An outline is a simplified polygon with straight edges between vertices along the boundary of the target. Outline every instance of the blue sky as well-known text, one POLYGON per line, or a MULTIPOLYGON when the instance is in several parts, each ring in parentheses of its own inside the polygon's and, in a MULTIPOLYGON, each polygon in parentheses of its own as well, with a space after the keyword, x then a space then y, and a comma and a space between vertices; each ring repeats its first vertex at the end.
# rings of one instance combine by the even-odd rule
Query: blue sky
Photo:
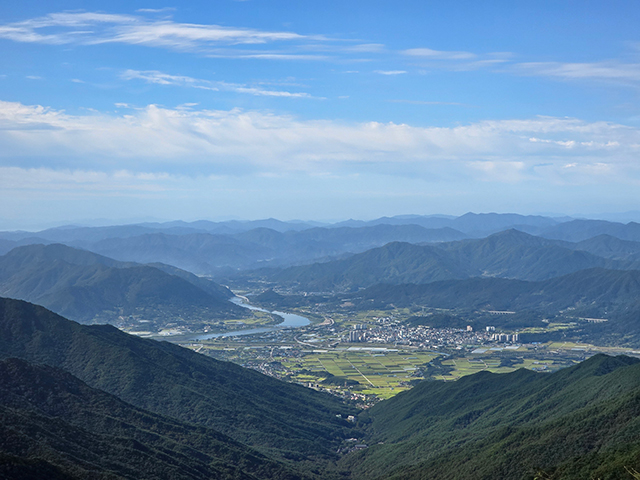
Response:
POLYGON ((640 174, 640 8, 636 2, 542 1, 537 2, 311 1, 222 0, 172 3, 107 1, 2 2, 0 12, 0 228, 24 228, 101 218, 113 220, 227 218, 333 219, 378 217, 383 215, 481 212, 562 213, 603 213, 638 209, 640 174))

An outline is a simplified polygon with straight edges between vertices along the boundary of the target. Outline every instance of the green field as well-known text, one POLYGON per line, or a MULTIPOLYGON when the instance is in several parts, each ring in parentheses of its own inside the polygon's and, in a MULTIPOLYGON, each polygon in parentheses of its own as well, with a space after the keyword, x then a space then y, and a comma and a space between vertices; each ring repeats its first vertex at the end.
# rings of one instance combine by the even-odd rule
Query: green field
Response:
POLYGON ((388 398, 401 391, 409 388, 408 381, 417 378, 415 373, 418 368, 429 362, 439 355, 429 352, 408 352, 350 351, 346 350, 306 355, 303 359, 288 362, 283 358, 282 364, 290 369, 298 381, 319 383, 326 378, 325 371, 337 377, 342 377, 356 381, 361 385, 359 393, 372 394, 382 398, 388 398))
MULTIPOLYGON (((567 342, 551 342, 543 344, 515 345, 504 345, 492 344, 472 346, 467 349, 448 349, 445 353, 422 351, 389 345, 371 344, 337 344, 329 348, 327 339, 334 340, 326 335, 324 345, 320 334, 314 333, 301 335, 295 341, 282 339, 257 341, 250 337, 220 338, 194 345, 184 345, 223 360, 230 361, 255 368, 267 374, 339 393, 363 394, 385 399, 411 387, 415 381, 425 378, 450 381, 485 370, 495 373, 508 373, 520 368, 548 372, 569 366, 595 353, 622 354, 636 353, 627 348, 598 347, 593 345, 567 342)), ((387 312, 370 311, 349 320, 355 324, 378 320, 387 312)), ((343 322, 347 321, 335 314, 336 320, 343 322)))

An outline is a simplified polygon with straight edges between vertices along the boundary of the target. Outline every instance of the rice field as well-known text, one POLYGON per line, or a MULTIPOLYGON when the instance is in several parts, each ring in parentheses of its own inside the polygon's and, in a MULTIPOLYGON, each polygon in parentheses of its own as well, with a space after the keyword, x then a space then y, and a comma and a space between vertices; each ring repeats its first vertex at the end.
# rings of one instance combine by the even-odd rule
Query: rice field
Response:
MULTIPOLYGON (((428 352, 399 352, 389 351, 385 352, 375 351, 335 351, 304 356, 301 369, 318 373, 318 377, 307 375, 299 375, 300 381, 310 381, 315 378, 320 382, 324 377, 324 372, 328 372, 337 377, 343 377, 359 382, 362 388, 361 393, 374 394, 382 398, 387 398, 409 387, 408 382, 416 377, 415 373, 417 369, 435 358, 439 354, 428 352)), ((296 374, 296 368, 291 364, 292 369, 296 374)))

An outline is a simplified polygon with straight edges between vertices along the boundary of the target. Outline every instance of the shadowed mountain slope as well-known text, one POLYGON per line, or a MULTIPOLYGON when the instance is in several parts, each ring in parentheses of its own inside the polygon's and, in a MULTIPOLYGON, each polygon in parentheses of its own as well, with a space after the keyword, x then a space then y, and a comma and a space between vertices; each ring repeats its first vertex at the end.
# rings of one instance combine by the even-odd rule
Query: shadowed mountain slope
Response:
POLYGON ((138 407, 185 421, 216 429, 239 441, 253 446, 264 452, 270 452, 290 459, 319 458, 333 458, 336 446, 347 435, 351 434, 349 424, 335 415, 355 412, 335 397, 296 385, 283 382, 231 363, 222 362, 166 342, 158 342, 128 335, 108 325, 86 326, 67 320, 41 307, 17 300, 0 299, 0 357, 16 357, 64 369, 94 388, 98 388, 138 407))
POLYGON ((0 441, 0 450, 5 458, 0 457, 0 476, 4 473, 10 478, 16 479, 27 473, 24 463, 35 464, 40 463, 39 472, 32 472, 41 478, 50 478, 51 470, 72 478, 176 479, 181 480, 210 478, 223 479, 295 479, 301 476, 282 465, 214 430, 181 422, 137 408, 120 400, 114 396, 93 388, 63 370, 43 365, 34 365, 19 359, 0 360, 0 421, 3 431, 0 441))

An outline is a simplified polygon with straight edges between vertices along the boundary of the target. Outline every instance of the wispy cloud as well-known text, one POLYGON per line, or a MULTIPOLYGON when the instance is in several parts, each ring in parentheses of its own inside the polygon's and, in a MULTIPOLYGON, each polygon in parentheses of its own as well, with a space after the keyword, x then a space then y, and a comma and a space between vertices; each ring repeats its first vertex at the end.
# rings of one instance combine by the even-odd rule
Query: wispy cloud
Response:
MULTIPOLYGON (((137 15, 113 14, 90 12, 61 12, 23 21, 0 25, 0 38, 29 43, 93 45, 91 44, 119 43, 185 50, 201 50, 222 45, 258 45, 276 42, 317 41, 324 39, 319 36, 310 36, 284 31, 268 31, 248 28, 232 27, 208 24, 179 23, 169 20, 159 20, 137 15)), ((143 9, 137 11, 143 13, 156 13, 161 10, 143 9)))
POLYGON ((636 63, 624 63, 617 61, 609 61, 605 62, 583 63, 539 62, 518 63, 513 66, 515 72, 523 75, 542 76, 569 80, 586 79, 629 84, 640 85, 640 64, 636 63))
POLYGON ((413 48, 402 51, 403 54, 408 56, 431 59, 456 60, 467 60, 476 58, 478 56, 474 53, 463 51, 440 51, 427 48, 413 48))
POLYGON ((406 74, 408 72, 404 70, 377 70, 373 72, 375 73, 390 76, 406 74))
POLYGON ((212 81, 194 78, 186 76, 173 75, 157 71, 147 71, 127 70, 121 74, 121 78, 125 80, 142 80, 148 83, 163 85, 180 86, 215 91, 229 91, 257 96, 283 97, 298 98, 312 98, 310 94, 302 92, 292 92, 277 90, 268 90, 243 84, 230 83, 222 81, 212 81))
POLYGON ((508 52, 493 52, 485 54, 481 54, 464 51, 447 51, 435 50, 428 48, 414 48, 401 51, 402 55, 413 60, 416 64, 429 69, 443 69, 453 71, 469 71, 487 68, 506 63, 511 59, 512 54, 508 52))
POLYGON ((386 51, 385 45, 377 43, 369 43, 367 44, 361 44, 345 47, 345 49, 351 52, 370 53, 377 53, 386 51))
POLYGON ((205 56, 211 58, 226 58, 249 59, 268 60, 301 61, 323 61, 330 60, 332 57, 325 55, 292 53, 269 51, 241 51, 229 49, 223 50, 217 49, 214 51, 206 54, 205 56))
POLYGON ((123 116, 93 112, 83 115, 69 115, 53 109, 0 101, 0 166, 41 167, 60 169, 87 166, 97 171, 129 170, 162 173, 179 172, 184 175, 207 175, 232 172, 236 174, 301 172, 338 174, 360 170, 364 164, 370 174, 377 171, 392 176, 402 172, 418 176, 435 174, 452 178, 506 181, 498 172, 509 170, 509 182, 544 176, 558 182, 601 182, 605 164, 610 179, 621 182, 640 181, 640 166, 636 163, 640 150, 640 129, 623 125, 566 118, 542 117, 520 120, 484 121, 456 127, 416 127, 404 124, 370 122, 352 123, 301 120, 288 116, 236 109, 227 111, 197 109, 195 105, 170 109, 152 105, 127 111, 123 116), (566 169, 569 164, 576 164, 576 168, 566 169), (598 176, 588 176, 597 170, 598 176))
POLYGON ((388 102, 393 103, 399 103, 415 105, 434 105, 455 106, 472 107, 472 105, 456 102, 431 101, 409 100, 398 99, 396 100, 388 100, 388 102))
POLYGON ((136 12, 145 13, 163 13, 171 11, 175 11, 177 9, 174 7, 166 7, 162 8, 155 9, 151 8, 141 8, 136 10, 136 12))

